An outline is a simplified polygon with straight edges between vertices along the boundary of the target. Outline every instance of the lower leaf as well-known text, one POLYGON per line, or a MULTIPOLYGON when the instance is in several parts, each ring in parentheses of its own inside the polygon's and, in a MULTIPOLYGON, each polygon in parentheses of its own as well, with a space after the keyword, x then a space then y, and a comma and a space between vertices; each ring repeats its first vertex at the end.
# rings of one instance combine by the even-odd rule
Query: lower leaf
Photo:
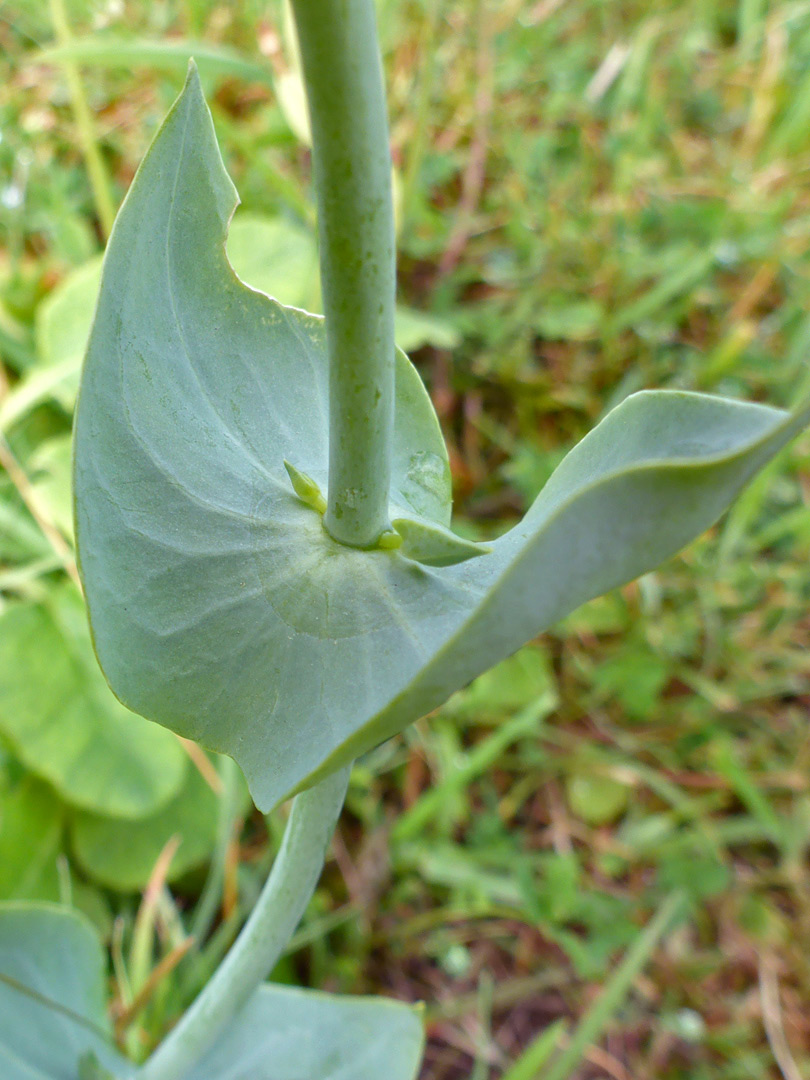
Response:
POLYGON ((403 543, 364 551, 337 544, 324 528, 317 501, 297 496, 284 462, 294 463, 299 484, 324 494, 328 479, 329 368, 324 322, 243 286, 225 259, 225 238, 236 195, 222 163, 198 79, 193 72, 137 174, 108 247, 98 308, 82 379, 75 429, 75 484, 78 553, 99 660, 116 695, 134 711, 238 760, 257 806, 265 811, 399 731, 581 604, 654 568, 715 522, 746 482, 810 420, 808 408, 796 414, 697 394, 643 391, 620 404, 564 459, 520 524, 484 549, 452 536, 449 472, 438 423, 419 377, 403 355, 397 357, 390 514, 403 543))
POLYGON ((418 1008, 386 999, 344 997, 268 983, 261 987, 233 1024, 231 1029, 191 1072, 187 1080, 341 1080, 414 1080, 418 1072, 423 1052, 424 1034, 418 1008))
MULTIPOLYGON (((113 1048, 105 1004, 104 955, 97 935, 84 918, 68 908, 45 904, 0 904, 0 1077, 10 1080, 133 1080, 138 1070, 113 1048)), ((344 997, 267 983, 260 988, 220 1040, 188 1074, 187 1080, 375 1080, 414 1080, 420 1067, 424 1038, 419 1008, 386 999, 344 997)))
POLYGON ((69 909, 49 904, 0 904, 0 1076, 5 1080, 98 1080, 111 1074, 116 1080, 129 1080, 135 1069, 113 1049, 105 1011, 104 960, 99 938, 85 919, 69 909))

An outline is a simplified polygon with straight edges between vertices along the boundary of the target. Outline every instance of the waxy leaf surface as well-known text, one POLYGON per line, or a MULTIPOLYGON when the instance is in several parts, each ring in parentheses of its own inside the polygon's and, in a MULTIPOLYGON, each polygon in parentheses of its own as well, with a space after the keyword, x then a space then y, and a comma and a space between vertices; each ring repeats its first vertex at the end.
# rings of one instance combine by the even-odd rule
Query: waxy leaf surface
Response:
POLYGON ((382 998, 346 997, 266 983, 258 990, 221 1039, 188 1076, 190 1080, 304 1080, 414 1080, 420 1066, 424 1039, 422 1022, 415 1007, 382 998))
MULTIPOLYGON (((98 255, 68 274, 38 307, 36 329, 38 361, 0 402, 0 428, 10 427, 43 401, 54 398, 68 411, 73 409, 81 366, 93 320, 101 281, 102 258, 98 255)), ((316 240, 311 230, 279 218, 256 214, 240 214, 230 225, 227 248, 230 263, 241 280, 288 305, 320 312, 321 299, 316 240)), ((398 346, 408 353, 429 344, 439 348, 453 348, 461 338, 452 325, 439 316, 398 305, 395 314, 395 335, 398 346)))
POLYGON ((92 1074, 94 1062, 113 1073, 117 1080, 129 1080, 135 1069, 114 1051, 105 1006, 104 958, 97 935, 86 920, 71 910, 48 904, 0 904, 0 1075, 5 1080, 80 1080, 92 1074))
MULTIPOLYGON (((138 1071, 113 1048, 106 1011, 105 960, 98 937, 86 920, 75 912, 52 904, 0 904, 0 1076, 5 1080, 92 1080, 99 1077, 129 1080, 138 1071)), ((259 988, 215 1045, 190 1072, 186 1080, 378 1080, 414 1080, 420 1064, 424 1040, 422 1023, 417 1008, 385 999, 343 997, 267 983, 259 988)))
MULTIPOLYGON (((112 234, 79 398, 75 455, 78 548, 98 657, 115 693, 131 708, 238 760, 263 810, 398 731, 583 602, 653 568, 714 522, 753 473, 807 423, 807 413, 795 416, 774 409, 681 392, 644 392, 626 400, 568 455, 521 522, 480 556, 449 566, 424 565, 399 550, 359 551, 339 546, 325 533, 320 515, 293 495, 284 459, 327 490, 328 373, 323 322, 242 286, 225 259, 225 234, 237 197, 224 170, 198 80, 193 72, 137 174, 112 234)), ((407 519, 440 532, 450 524, 450 489, 446 455, 432 407, 412 366, 399 354, 396 372, 396 418, 390 519, 407 519)))

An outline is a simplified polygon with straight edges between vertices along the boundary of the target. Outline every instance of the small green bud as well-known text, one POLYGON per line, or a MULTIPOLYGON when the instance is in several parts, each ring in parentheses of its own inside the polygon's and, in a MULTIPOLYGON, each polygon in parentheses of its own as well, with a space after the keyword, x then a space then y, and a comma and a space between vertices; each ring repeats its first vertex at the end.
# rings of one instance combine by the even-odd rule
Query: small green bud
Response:
POLYGON ((402 536, 394 530, 387 530, 380 535, 377 546, 381 549, 386 550, 394 550, 402 546, 403 540, 402 536))
POLYGON ((311 477, 297 469, 288 461, 284 459, 284 465, 290 479, 295 494, 307 505, 322 515, 326 512, 326 500, 317 484, 311 477))

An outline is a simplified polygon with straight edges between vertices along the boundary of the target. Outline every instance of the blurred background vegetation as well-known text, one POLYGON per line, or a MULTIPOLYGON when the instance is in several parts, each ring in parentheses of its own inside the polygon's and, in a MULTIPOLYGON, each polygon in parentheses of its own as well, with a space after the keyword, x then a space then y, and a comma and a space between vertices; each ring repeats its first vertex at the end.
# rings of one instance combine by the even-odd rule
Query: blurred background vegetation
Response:
MULTIPOLYGON (((428 1050, 422 1080, 802 1080, 810 1075, 810 652, 810 442, 806 437, 781 456, 717 527, 657 573, 587 606, 358 765, 322 884, 277 978, 352 993, 380 992, 427 1002, 428 1050)), ((432 392, 450 446, 459 530, 486 538, 516 521, 562 456, 611 406, 638 387, 681 387, 788 405, 810 390, 810 4, 800 0, 380 0, 378 7, 389 95, 399 221, 400 337, 432 392)), ((141 1057, 197 990, 250 909, 283 828, 283 811, 262 820, 228 767, 128 713, 114 701, 96 667, 77 589, 71 538, 70 427, 77 377, 111 220, 194 52, 200 65, 226 163, 241 196, 228 250, 241 277, 292 304, 318 309, 317 255, 305 112, 285 15, 274 0, 49 0, 7 0, 0 4, 0 899, 57 899, 86 911, 109 943, 119 1040, 141 1057), (213 933, 191 949, 186 936, 215 918, 213 933)))

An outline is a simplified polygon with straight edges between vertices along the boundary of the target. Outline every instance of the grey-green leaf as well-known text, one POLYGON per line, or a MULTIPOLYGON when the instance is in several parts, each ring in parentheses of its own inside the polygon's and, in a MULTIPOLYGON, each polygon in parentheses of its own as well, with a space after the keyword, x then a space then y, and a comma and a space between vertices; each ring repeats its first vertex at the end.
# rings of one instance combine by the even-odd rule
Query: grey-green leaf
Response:
POLYGON ((42 603, 12 603, 0 615, 0 731, 6 736, 18 757, 33 772, 49 782, 72 805, 116 817, 137 818, 152 814, 179 790, 185 776, 186 756, 172 734, 128 712, 109 691, 95 661, 81 600, 71 584, 51 591, 42 603))
MULTIPOLYGON (((244 287, 224 259, 225 231, 236 197, 221 161, 198 81, 193 73, 142 165, 114 228, 82 383, 76 425, 77 543, 99 659, 116 693, 133 709, 238 760, 262 809, 395 733, 584 601, 651 569, 712 523, 756 470, 806 424, 809 416, 688 393, 647 391, 627 399, 568 455, 521 523, 475 559, 447 566, 423 565, 395 550, 357 551, 332 542, 317 513, 292 494, 284 458, 326 491, 328 375, 323 322, 244 287)), ((391 517, 450 526, 448 460, 432 408, 413 368, 398 355, 391 517)))
POLYGON ((381 998, 344 997, 267 983, 260 988, 227 1033, 193 1070, 188 1080, 355 1080, 415 1080, 421 1060, 424 1039, 421 1019, 417 1008, 381 998))
POLYGON ((105 1069, 118 1080, 128 1080, 135 1070, 114 1051, 105 1010, 104 961, 99 939, 85 918, 68 909, 49 904, 0 904, 0 1074, 4 1080, 79 1080, 105 1069))
MULTIPOLYGON (((107 1080, 129 1080, 137 1070, 112 1047, 105 1006, 104 957, 97 935, 81 915, 52 904, 0 904, 0 1074, 4 1080, 107 1080)), ((211 1051, 194 1066, 187 1080, 376 1080, 384 1074, 388 1080, 414 1080, 420 1065, 424 1039, 419 1008, 384 999, 342 997, 268 983, 260 988, 211 1051)))
POLYGON ((454 565, 485 554, 492 550, 490 546, 473 542, 457 536, 449 529, 432 522, 423 522, 406 518, 395 518, 392 523, 402 539, 400 550, 401 554, 425 565, 437 567, 454 565))
MULTIPOLYGON (((86 350, 101 279, 102 259, 96 256, 67 275, 37 308, 36 331, 38 361, 0 402, 0 429, 8 429, 42 401, 55 398, 67 411, 73 408, 82 358, 86 350)), ((285 304, 318 313, 321 304, 317 245, 310 229, 267 215, 247 213, 238 215, 229 228, 227 250, 231 265, 242 281, 285 304)), ((430 343, 438 348, 453 348, 460 339, 454 328, 437 316, 398 306, 395 315, 396 341, 406 353, 430 343)))

